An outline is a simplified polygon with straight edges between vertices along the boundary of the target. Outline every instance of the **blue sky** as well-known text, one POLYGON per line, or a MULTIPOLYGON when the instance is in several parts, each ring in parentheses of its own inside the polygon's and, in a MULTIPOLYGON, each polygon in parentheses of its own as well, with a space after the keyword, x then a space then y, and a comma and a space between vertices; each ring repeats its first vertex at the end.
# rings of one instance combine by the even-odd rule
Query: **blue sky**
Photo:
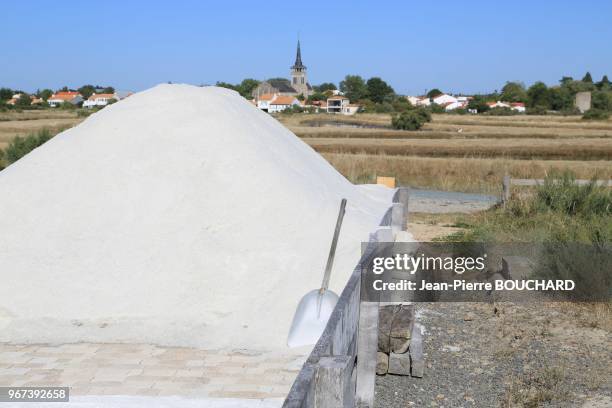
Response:
POLYGON ((588 69, 597 81, 604 74, 612 75, 612 1, 516 1, 511 2, 479 1, 286 1, 264 3, 249 1, 54 1, 30 0, 26 1, 2 1, 0 5, 3 39, 0 49, 0 85, 30 91, 41 88, 77 87, 86 83, 114 86, 118 89, 139 90, 167 81, 212 85, 217 81, 237 82, 246 77, 261 79, 288 75, 289 66, 293 63, 298 32, 302 42, 303 57, 312 84, 330 81, 337 83, 347 74, 383 77, 398 93, 415 94, 434 87, 453 92, 482 92, 501 88, 506 80, 520 80, 528 84, 538 80, 554 85, 564 74, 581 78, 588 69))

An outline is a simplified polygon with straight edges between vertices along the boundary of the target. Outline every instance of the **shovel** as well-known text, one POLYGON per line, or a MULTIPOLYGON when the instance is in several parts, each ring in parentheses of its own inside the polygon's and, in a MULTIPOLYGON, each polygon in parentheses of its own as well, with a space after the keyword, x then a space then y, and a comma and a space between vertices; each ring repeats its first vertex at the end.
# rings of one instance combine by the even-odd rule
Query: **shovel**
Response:
POLYGON ((342 199, 335 229, 327 262, 321 287, 307 293, 300 301, 293 319, 289 333, 287 343, 289 347, 296 347, 315 344, 321 335, 339 298, 337 294, 328 289, 335 252, 347 201, 346 199, 342 199))

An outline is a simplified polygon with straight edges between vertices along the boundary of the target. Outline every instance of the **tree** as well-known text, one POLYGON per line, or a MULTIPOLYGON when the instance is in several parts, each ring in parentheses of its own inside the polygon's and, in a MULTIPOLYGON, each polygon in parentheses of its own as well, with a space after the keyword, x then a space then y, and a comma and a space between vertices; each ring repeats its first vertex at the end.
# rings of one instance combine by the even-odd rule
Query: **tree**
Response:
POLYGON ((467 108, 470 110, 474 110, 478 113, 483 113, 491 109, 488 105, 486 97, 482 95, 476 95, 471 99, 469 100, 467 108))
POLYGON ((574 101, 574 95, 567 86, 561 86, 549 88, 548 95, 549 93, 550 107, 551 109, 557 111, 568 111, 572 110, 574 101))
POLYGON ((357 75, 347 75, 344 80, 340 82, 340 90, 352 101, 363 99, 367 96, 368 90, 367 86, 364 80, 361 76, 357 75))
POLYGON ((244 97, 248 99, 251 99, 253 90, 259 85, 260 81, 251 78, 247 78, 242 80, 240 84, 236 86, 236 90, 244 97))
POLYGON ((519 82, 507 82, 502 89, 502 92, 500 98, 502 101, 511 102, 525 102, 527 99, 527 95, 524 84, 519 82))
POLYGON ((589 83, 593 83, 592 77, 590 73, 591 72, 587 72, 584 77, 583 76, 582 82, 589 83))
POLYGON ((431 115, 426 109, 418 108, 404 112, 399 115, 394 115, 392 119, 392 127, 396 129, 407 130, 417 130, 421 128, 424 123, 431 121, 431 115))
POLYGON ((427 97, 431 99, 443 94, 444 93, 440 90, 436 88, 435 88, 431 90, 426 94, 427 97))
POLYGON ((337 89, 336 85, 330 82, 325 82, 327 83, 323 83, 315 87, 315 89, 319 92, 323 92, 331 90, 332 91, 337 89))
POLYGON ((223 82, 217 81, 215 85, 215 86, 220 87, 222 87, 230 89, 237 91, 237 87, 235 85, 225 82, 223 82))
POLYGON ((18 99, 17 100, 15 104, 17 106, 23 107, 32 105, 31 104, 31 100, 30 95, 26 93, 22 93, 18 99))
POLYGON ((53 92, 51 89, 44 89, 38 93, 38 96, 41 98, 46 101, 47 100, 52 96, 53 92))
POLYGON ((318 101, 322 101, 327 100, 328 96, 320 92, 314 92, 313 94, 308 97, 308 102, 318 101))
POLYGON ((607 76, 608 75, 604 75, 601 80, 597 85, 599 89, 603 90, 607 90, 611 88, 611 84, 607 76))
POLYGON ((0 88, 0 100, 10 100, 14 94, 14 91, 8 88, 0 88))
POLYGON ((612 111, 612 95, 610 92, 602 91, 596 91, 592 93, 592 109, 606 111, 612 111))
POLYGON ((569 76, 563 76, 560 81, 559 81, 561 85, 566 85, 574 81, 573 77, 569 76))
POLYGON ((387 97, 395 94, 394 89, 379 77, 373 77, 368 80, 366 85, 369 99, 376 103, 382 103, 387 97))
POLYGON ((77 90, 83 97, 85 99, 89 98, 91 95, 95 93, 96 87, 92 86, 94 85, 84 85, 77 90))
POLYGON ((528 89, 527 94, 528 98, 527 103, 528 107, 541 107, 547 109, 550 107, 549 91, 547 86, 543 82, 539 81, 535 83, 528 89))

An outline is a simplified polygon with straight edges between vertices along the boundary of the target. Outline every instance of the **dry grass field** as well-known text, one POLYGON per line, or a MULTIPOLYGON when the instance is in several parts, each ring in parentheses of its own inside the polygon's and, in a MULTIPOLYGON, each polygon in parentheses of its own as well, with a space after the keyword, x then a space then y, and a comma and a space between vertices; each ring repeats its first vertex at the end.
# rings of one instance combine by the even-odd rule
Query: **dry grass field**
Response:
MULTIPOLYGON (((419 187, 461 191, 498 193, 501 179, 506 172, 517 178, 542 178, 552 170, 570 169, 580 178, 612 178, 612 120, 587 122, 573 116, 505 116, 437 115, 419 131, 397 131, 390 127, 390 114, 361 114, 349 117, 338 115, 296 115, 278 115, 279 120, 319 152, 336 168, 353 182, 373 182, 377 175, 395 176, 401 184, 419 187)), ((0 149, 5 147, 15 136, 28 134, 46 128, 55 133, 80 123, 84 118, 78 117, 76 111, 44 110, 45 111, 0 112, 0 149)))
POLYGON ((42 110, 38 111, 28 111, 18 112, 12 111, 4 112, 0 112, 0 149, 4 148, 15 136, 22 136, 35 132, 44 128, 48 129, 53 134, 73 126, 80 122, 85 118, 77 117, 76 111, 54 110, 42 110))
POLYGON ((571 170, 580 178, 612 178, 612 121, 585 121, 575 116, 483 116, 438 114, 419 131, 394 131, 390 125, 390 114, 360 114, 353 117, 321 115, 280 115, 279 120, 319 152, 337 169, 354 182, 373 182, 377 175, 395 176, 401 184, 419 187, 462 191, 495 193, 499 191, 503 175, 507 173, 516 178, 541 178, 553 170, 571 170))

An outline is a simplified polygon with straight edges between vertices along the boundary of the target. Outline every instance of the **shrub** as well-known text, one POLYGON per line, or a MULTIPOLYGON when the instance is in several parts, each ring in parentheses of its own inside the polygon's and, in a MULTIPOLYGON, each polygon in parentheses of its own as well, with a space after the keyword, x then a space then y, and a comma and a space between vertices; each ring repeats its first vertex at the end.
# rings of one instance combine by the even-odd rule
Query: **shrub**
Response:
POLYGON ((588 217, 594 215, 612 215, 612 194, 608 188, 597 186, 594 181, 586 185, 579 185, 575 183, 575 176, 569 172, 560 173, 551 173, 545 180, 543 185, 538 187, 535 198, 535 205, 538 210, 550 210, 572 216, 577 215, 588 217))
POLYGON ((444 107, 435 103, 432 103, 429 107, 432 113, 446 113, 446 111, 444 107))
POLYGON ((400 113, 402 114, 393 116, 392 121, 392 127, 396 129, 405 130, 417 130, 421 128, 424 123, 431 121, 431 113, 425 109, 420 108, 400 113))
POLYGON ((60 108, 64 110, 72 110, 77 109, 77 106, 72 104, 73 103, 68 102, 64 102, 59 105, 59 109, 60 108))
POLYGON ((302 106, 298 105, 293 105, 281 111, 281 115, 282 114, 288 115, 296 113, 300 113, 304 112, 304 108, 302 106))
POLYGON ((506 107, 495 107, 484 113, 487 115, 500 116, 508 116, 515 115, 519 114, 519 112, 510 108, 506 107))
POLYGON ((43 129, 35 133, 30 134, 24 137, 19 136, 12 140, 6 149, 4 154, 8 163, 8 164, 12 164, 36 148, 48 141, 52 136, 48 129, 43 129))
POLYGON ((592 108, 584 112, 582 119, 585 120, 606 120, 610 117, 610 113, 606 111, 592 108))
POLYGON ((536 106, 528 108, 527 107, 526 114, 529 115, 546 115, 548 110, 546 106, 542 105, 536 105, 536 106))

